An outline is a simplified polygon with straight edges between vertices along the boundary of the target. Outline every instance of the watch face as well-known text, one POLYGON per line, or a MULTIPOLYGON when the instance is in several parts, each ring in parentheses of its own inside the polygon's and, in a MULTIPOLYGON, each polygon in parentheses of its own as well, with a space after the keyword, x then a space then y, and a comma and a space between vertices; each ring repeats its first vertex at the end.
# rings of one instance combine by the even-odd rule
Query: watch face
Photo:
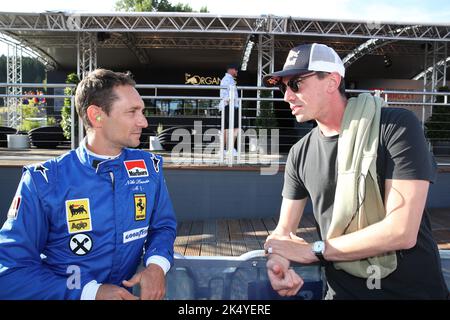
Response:
POLYGON ((313 248, 314 252, 321 253, 323 253, 324 249, 324 242, 322 241, 316 241, 313 246, 313 248))

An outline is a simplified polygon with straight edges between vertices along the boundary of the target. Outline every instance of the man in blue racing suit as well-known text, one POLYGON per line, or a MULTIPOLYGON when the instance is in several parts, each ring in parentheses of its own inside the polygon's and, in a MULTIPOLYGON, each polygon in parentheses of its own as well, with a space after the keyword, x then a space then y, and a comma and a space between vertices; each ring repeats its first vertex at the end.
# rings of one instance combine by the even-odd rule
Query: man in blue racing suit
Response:
POLYGON ((173 246, 176 235, 176 220, 163 175, 161 157, 140 150, 128 149, 139 145, 141 132, 148 124, 143 112, 144 104, 136 89, 134 80, 127 74, 97 69, 84 78, 77 87, 75 98, 77 111, 83 121, 87 134, 80 147, 54 159, 24 168, 23 175, 8 214, 8 218, 0 232, 0 299, 138 299, 131 292, 131 287, 138 284, 141 289, 141 299, 163 299, 165 292, 165 275, 173 262, 173 246), (142 256, 146 267, 136 274, 142 256))

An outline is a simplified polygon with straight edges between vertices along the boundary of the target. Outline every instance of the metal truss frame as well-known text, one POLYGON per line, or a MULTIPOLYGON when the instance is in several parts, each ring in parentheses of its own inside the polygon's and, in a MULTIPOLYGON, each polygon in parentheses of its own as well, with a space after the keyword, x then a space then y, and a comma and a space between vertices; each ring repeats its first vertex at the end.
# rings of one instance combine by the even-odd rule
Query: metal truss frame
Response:
MULTIPOLYGON (((184 36, 162 33, 157 35, 145 33, 134 33, 135 38, 134 41, 136 48, 172 48, 195 49, 207 50, 210 49, 223 49, 240 51, 245 45, 248 35, 238 37, 234 36, 224 37, 196 37, 188 35, 184 36)), ((52 35, 44 34, 33 34, 32 39, 28 40, 32 48, 46 47, 65 48, 75 48, 77 40, 76 34, 66 33, 57 33, 52 35)), ((423 56, 423 50, 420 50, 416 42, 408 43, 403 43, 402 46, 395 45, 396 41, 386 41, 381 48, 377 48, 372 49, 371 53, 378 54, 418 55, 423 56)), ((123 33, 115 32, 111 32, 109 38, 97 43, 97 48, 128 48, 123 38, 123 33)), ((344 39, 340 39, 332 42, 333 48, 339 53, 345 54, 354 50, 359 44, 358 40, 344 41, 344 39)), ((287 51, 291 48, 299 44, 299 40, 295 40, 279 37, 274 39, 274 45, 275 51, 287 51)), ((302 38, 302 43, 308 42, 308 38, 302 38)))
MULTIPOLYGON (((269 35, 259 34, 258 53, 258 64, 257 83, 258 87, 262 87, 262 78, 266 75, 272 73, 274 70, 274 57, 275 59, 274 50, 274 35, 269 35)), ((258 101, 257 102, 256 115, 259 116, 260 114, 260 103, 261 91, 258 89, 257 94, 258 101)), ((266 98, 273 98, 273 91, 269 91, 269 96, 266 98)))
MULTIPOLYGON (((7 50, 7 83, 12 84, 18 84, 22 83, 22 47, 17 44, 10 44, 9 42, 7 50)), ((13 128, 17 128, 21 125, 22 121, 22 113, 20 107, 20 97, 16 97, 22 94, 22 86, 7 86, 7 94, 13 96, 6 99, 7 109, 7 125, 13 128)))
POLYGON ((450 25, 406 23, 401 24, 385 23, 376 23, 369 21, 344 21, 316 20, 293 17, 280 17, 271 15, 261 16, 219 16, 210 14, 194 13, 117 13, 99 14, 79 13, 73 14, 61 12, 46 12, 42 13, 0 13, 0 29, 11 31, 63 31, 86 32, 178 32, 201 33, 249 33, 279 35, 317 36, 344 38, 357 38, 395 40, 428 41, 450 41, 450 25), (262 18, 266 21, 263 27, 258 23, 262 18))
MULTIPOLYGON (((368 52, 388 53, 392 50, 404 50, 403 54, 418 54, 417 49, 395 46, 396 41, 431 43, 433 47, 433 59, 429 59, 431 51, 426 53, 425 66, 434 66, 430 72, 425 69, 424 77, 430 77, 427 83, 435 86, 445 78, 448 55, 441 54, 439 48, 446 48, 450 40, 450 26, 446 24, 391 23, 365 21, 344 21, 316 20, 297 17, 283 17, 271 15, 253 16, 218 16, 213 14, 195 13, 160 13, 156 12, 140 13, 74 13, 54 12, 32 13, 10 13, 2 12, 0 16, 0 31, 14 38, 33 50, 43 59, 56 67, 56 62, 38 47, 44 47, 45 40, 38 42, 39 36, 25 42, 24 37, 25 32, 51 32, 57 36, 61 34, 72 35, 66 39, 77 39, 78 65, 78 73, 81 77, 87 72, 96 68, 97 60, 97 48, 128 47, 138 58, 141 63, 148 63, 149 59, 144 48, 169 48, 178 47, 200 49, 216 48, 240 50, 245 46, 245 39, 250 34, 260 36, 258 55, 258 86, 263 75, 273 71, 274 57, 275 51, 287 50, 297 44, 288 37, 301 37, 308 41, 308 37, 336 39, 337 52, 353 52, 345 61, 350 64, 368 52), (112 36, 99 44, 97 40, 97 32, 109 32, 112 36), (220 35, 220 37, 206 37, 196 38, 197 34, 220 35), (226 34, 233 35, 243 35, 242 37, 226 38, 226 34), (148 33, 158 34, 158 37, 149 37, 148 33), (362 44, 357 44, 358 40, 368 40, 362 44), (347 38, 348 42, 340 42, 347 38)), ((69 43, 65 40, 54 44, 58 46, 74 47, 74 43, 69 43)))
POLYGON ((122 33, 121 36, 123 42, 134 54, 137 58, 141 64, 148 64, 150 63, 150 59, 147 53, 143 48, 144 47, 137 45, 137 40, 135 34, 131 33, 122 33))
MULTIPOLYGON (((424 61, 425 70, 412 78, 415 80, 423 79, 424 91, 432 92, 432 91, 436 92, 439 86, 446 86, 446 72, 447 68, 450 64, 450 57, 448 54, 448 47, 447 43, 438 43, 436 42, 427 44, 425 48, 424 61)), ((427 119, 433 114, 433 107, 426 109, 428 110, 423 109, 423 119, 427 119)), ((423 97, 423 103, 430 103, 434 102, 434 96, 429 95, 423 97)))
POLYGON ((56 69, 57 65, 58 65, 56 61, 49 55, 37 46, 30 42, 10 32, 0 31, 0 42, 3 42, 7 44, 17 45, 21 46, 23 53, 29 56, 37 59, 45 66, 46 70, 52 70, 56 69))
MULTIPOLYGON (((202 38, 189 36, 183 37, 160 35, 158 37, 142 35, 136 35, 136 45, 140 48, 173 48, 196 49, 218 49, 241 50, 245 44, 245 38, 202 38)), ((114 37, 113 37, 102 45, 102 47, 113 48, 123 47, 123 43, 119 37, 114 37)))
MULTIPOLYGON (((360 45, 349 53, 346 57, 344 57, 343 61, 346 66, 347 67, 360 58, 368 53, 375 51, 383 47, 388 44, 395 42, 397 40, 390 40, 383 38, 374 38, 368 40, 360 45)), ((408 26, 403 28, 399 28, 392 30, 392 35, 402 34, 403 32, 416 29, 419 26, 408 26)))
MULTIPOLYGON (((441 66, 439 67, 443 68, 441 72, 443 75, 442 79, 443 80, 446 78, 446 69, 450 67, 450 56, 448 56, 448 57, 436 63, 436 65, 441 66), (444 75, 445 73, 445 77, 444 75)), ((433 74, 432 73, 434 69, 434 66, 430 66, 424 71, 413 77, 413 80, 417 80, 428 77, 428 79, 432 80, 432 77, 426 75, 431 74, 433 74)), ((442 81, 442 82, 444 86, 444 82, 442 81)), ((439 81, 436 82, 439 83, 439 81)))
POLYGON ((78 34, 77 69, 77 74, 80 80, 88 73, 96 69, 97 65, 97 35, 93 33, 86 32, 82 32, 78 34))
POLYGON ((417 80, 423 78, 424 80, 424 88, 428 91, 436 91, 437 87, 441 86, 445 86, 446 82, 446 71, 449 64, 450 58, 448 52, 448 47, 447 43, 430 43, 426 48, 424 56, 424 61, 425 71, 424 71, 412 79, 417 80))

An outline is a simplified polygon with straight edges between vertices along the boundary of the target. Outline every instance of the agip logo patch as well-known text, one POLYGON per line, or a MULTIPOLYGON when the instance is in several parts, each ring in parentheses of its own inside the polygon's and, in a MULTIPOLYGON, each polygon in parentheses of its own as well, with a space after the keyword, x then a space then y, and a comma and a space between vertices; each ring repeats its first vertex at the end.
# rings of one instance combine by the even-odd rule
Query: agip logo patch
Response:
POLYGON ((144 160, 140 159, 141 160, 136 160, 124 161, 124 164, 126 168, 129 177, 132 178, 147 177, 148 175, 148 171, 144 160))
POLYGON ((137 221, 141 220, 145 220, 146 216, 146 195, 144 194, 134 194, 135 217, 136 222, 137 221))
POLYGON ((91 218, 89 202, 88 197, 83 199, 78 199, 68 200, 65 202, 66 212, 66 218, 68 229, 69 234, 88 231, 92 230, 91 218))

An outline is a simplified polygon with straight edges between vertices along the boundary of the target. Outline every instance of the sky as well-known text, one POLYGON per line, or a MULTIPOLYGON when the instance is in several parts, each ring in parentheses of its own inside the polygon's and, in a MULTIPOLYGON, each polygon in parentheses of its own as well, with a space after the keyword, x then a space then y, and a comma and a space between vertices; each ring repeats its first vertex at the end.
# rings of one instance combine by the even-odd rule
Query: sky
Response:
MULTIPOLYGON (((225 0, 168 0, 174 3, 187 3, 195 10, 199 11, 202 6, 207 6, 209 13, 225 15, 242 15, 251 16, 263 14, 271 14, 283 16, 292 16, 306 18, 313 18, 367 21, 398 22, 415 22, 446 23, 450 25, 450 0, 379 0, 375 1, 369 0, 225 0)), ((110 12, 114 10, 116 0, 19 0, 12 1, 2 0, 0 11, 19 12, 34 12, 53 11, 110 12)))

